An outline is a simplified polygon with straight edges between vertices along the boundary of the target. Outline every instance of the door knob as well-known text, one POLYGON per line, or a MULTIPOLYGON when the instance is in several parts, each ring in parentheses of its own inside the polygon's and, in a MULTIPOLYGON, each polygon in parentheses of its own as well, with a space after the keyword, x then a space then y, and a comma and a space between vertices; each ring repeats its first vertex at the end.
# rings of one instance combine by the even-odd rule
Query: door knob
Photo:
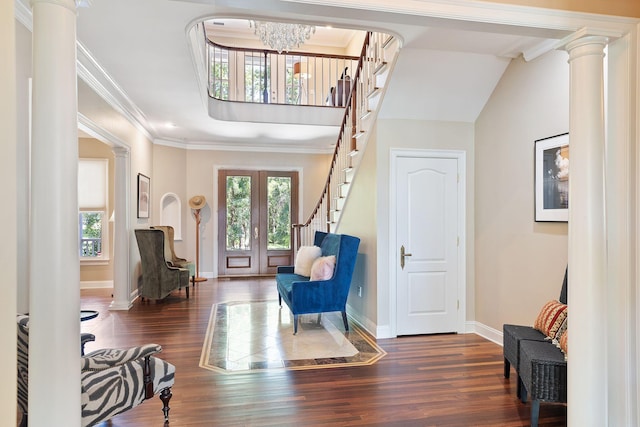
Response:
POLYGON ((413 255, 411 253, 407 253, 405 252, 405 248, 402 244, 400 251, 400 264, 402 269, 404 269, 405 263, 405 257, 409 257, 413 255))
POLYGON ((258 239, 258 235, 259 231, 258 232, 258 227, 255 227, 254 232, 254 239, 258 240, 256 239, 258 239))

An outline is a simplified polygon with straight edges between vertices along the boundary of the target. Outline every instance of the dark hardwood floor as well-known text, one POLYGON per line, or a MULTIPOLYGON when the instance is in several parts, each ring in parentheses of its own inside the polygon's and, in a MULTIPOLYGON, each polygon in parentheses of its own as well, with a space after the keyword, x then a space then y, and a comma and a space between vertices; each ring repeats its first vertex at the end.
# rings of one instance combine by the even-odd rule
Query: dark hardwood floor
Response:
MULTIPOLYGON (((298 371, 272 371, 226 375, 199 368, 202 346, 212 305, 220 302, 277 299, 274 278, 249 280, 210 280, 196 284, 187 301, 184 290, 176 292, 161 302, 136 301, 130 311, 109 311, 110 290, 82 290, 82 308, 99 310, 99 317, 82 323, 82 331, 95 333, 96 341, 87 345, 87 351, 108 347, 125 347, 154 342, 162 345, 164 350, 160 356, 177 366, 170 414, 171 426, 289 426, 332 425, 343 426, 368 425, 423 426, 529 426, 530 404, 521 404, 515 397, 515 374, 509 381, 503 377, 502 347, 473 334, 420 336, 381 340, 377 342, 388 354, 374 365, 367 366, 298 371)), ((162 426, 161 400, 155 397, 136 408, 117 416, 101 426, 162 426)), ((566 405, 541 404, 540 426, 566 426, 566 405)))

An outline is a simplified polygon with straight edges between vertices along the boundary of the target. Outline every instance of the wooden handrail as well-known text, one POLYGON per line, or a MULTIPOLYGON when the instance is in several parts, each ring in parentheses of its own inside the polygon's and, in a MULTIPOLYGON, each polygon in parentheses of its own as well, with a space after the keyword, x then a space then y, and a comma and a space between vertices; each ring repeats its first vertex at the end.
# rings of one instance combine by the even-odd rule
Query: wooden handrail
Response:
POLYGON ((347 98, 345 112, 344 112, 336 145, 333 154, 327 178, 318 202, 307 220, 301 224, 293 224, 294 234, 295 238, 294 247, 296 250, 302 243, 301 229, 309 227, 312 223, 320 214, 321 208, 325 205, 326 231, 330 231, 331 209, 330 196, 331 198, 331 185, 333 181, 335 170, 342 145, 349 118, 351 118, 351 143, 350 150, 355 151, 357 142, 355 136, 358 122, 358 118, 356 114, 358 86, 360 82, 365 60, 372 36, 372 32, 367 32, 365 38, 356 70, 352 83, 350 92, 347 98))

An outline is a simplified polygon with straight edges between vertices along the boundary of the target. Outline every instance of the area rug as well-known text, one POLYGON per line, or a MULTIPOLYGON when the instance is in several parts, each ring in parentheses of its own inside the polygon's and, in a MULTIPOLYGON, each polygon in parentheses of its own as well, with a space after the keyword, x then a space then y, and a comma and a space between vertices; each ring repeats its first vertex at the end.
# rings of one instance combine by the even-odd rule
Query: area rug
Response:
POLYGON ((319 324, 317 315, 301 315, 297 334, 293 336, 293 316, 286 305, 279 307, 278 301, 262 301, 258 302, 230 302, 213 305, 200 360, 200 367, 214 371, 225 373, 243 373, 277 369, 297 370, 366 365, 373 364, 387 353, 375 344, 374 340, 351 321, 349 325, 351 331, 345 332, 340 313, 323 313, 319 324))

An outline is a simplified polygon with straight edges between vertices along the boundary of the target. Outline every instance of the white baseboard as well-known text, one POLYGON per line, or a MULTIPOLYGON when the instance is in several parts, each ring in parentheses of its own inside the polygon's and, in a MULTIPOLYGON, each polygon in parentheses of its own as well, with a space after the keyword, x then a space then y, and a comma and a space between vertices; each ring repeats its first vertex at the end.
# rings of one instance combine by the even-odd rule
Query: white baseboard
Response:
POLYGON ((80 289, 94 289, 113 288, 113 281, 81 281, 80 284, 80 289))
POLYGON ((372 331, 377 331, 376 324, 369 319, 363 316, 357 315, 353 315, 354 311, 349 304, 347 304, 347 309, 348 317, 358 324, 359 327, 367 331, 371 335, 376 338, 380 337, 372 331))
POLYGON ((501 346, 503 346, 503 335, 502 331, 497 330, 479 322, 473 321, 467 321, 466 324, 466 333, 474 333, 480 336, 501 346))

